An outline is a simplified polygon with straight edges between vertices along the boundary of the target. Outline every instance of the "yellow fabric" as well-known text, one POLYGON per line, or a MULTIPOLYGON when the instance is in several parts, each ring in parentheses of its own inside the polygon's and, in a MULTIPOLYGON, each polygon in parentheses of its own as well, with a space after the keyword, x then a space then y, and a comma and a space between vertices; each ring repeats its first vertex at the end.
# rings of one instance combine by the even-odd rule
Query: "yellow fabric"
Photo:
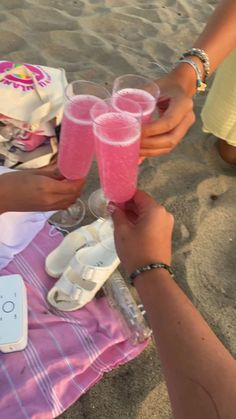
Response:
POLYGON ((227 58, 218 69, 212 86, 210 90, 201 114, 203 125, 203 131, 211 133, 220 138, 225 140, 228 144, 236 147, 236 49, 227 58))

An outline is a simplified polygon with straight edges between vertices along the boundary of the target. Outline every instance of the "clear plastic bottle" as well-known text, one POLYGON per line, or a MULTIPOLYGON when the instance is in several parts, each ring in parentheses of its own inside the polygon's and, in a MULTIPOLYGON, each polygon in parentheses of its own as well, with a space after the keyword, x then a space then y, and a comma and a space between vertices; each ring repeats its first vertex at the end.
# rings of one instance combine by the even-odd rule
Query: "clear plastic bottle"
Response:
POLYGON ((108 299, 109 303, 113 309, 117 310, 124 325, 128 330, 130 335, 129 337, 130 341, 134 344, 140 343, 144 341, 151 336, 152 332, 148 326, 146 321, 143 315, 145 313, 140 308, 135 301, 128 288, 124 279, 119 272, 120 271, 115 271, 111 276, 105 283, 103 287, 104 292, 108 299))

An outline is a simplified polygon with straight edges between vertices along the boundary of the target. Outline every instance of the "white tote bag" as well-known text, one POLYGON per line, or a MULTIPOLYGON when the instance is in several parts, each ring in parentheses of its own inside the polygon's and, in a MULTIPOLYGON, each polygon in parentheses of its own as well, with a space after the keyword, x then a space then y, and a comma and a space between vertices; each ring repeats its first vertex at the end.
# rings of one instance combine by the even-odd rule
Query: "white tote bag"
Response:
POLYGON ((67 85, 67 82, 64 70, 29 64, 19 64, 8 61, 0 61, 0 114, 12 119, 19 121, 23 128, 30 131, 35 132, 44 124, 55 119, 55 126, 61 122, 63 110, 64 98, 64 92, 67 85))

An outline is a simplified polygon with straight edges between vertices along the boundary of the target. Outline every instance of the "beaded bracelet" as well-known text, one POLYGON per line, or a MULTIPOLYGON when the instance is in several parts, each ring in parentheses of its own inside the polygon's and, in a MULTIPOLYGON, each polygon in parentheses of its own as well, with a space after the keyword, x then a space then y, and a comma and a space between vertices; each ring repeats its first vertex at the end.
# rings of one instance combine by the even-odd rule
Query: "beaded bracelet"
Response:
POLYGON ((203 80, 205 83, 205 80, 209 77, 210 71, 210 63, 208 54, 203 50, 198 48, 192 48, 182 54, 182 57, 195 56, 202 62, 204 70, 204 75, 203 80))
POLYGON ((202 75, 200 69, 198 65, 195 61, 190 58, 180 58, 174 65, 173 67, 175 68, 178 64, 183 63, 189 64, 194 70, 195 71, 197 80, 196 81, 196 88, 197 92, 201 92, 206 90, 207 85, 206 84, 202 82, 202 75))
POLYGON ((171 277, 174 277, 174 274, 172 269, 171 266, 168 265, 164 263, 158 262, 159 263, 154 263, 148 264, 144 266, 140 267, 133 272, 129 277, 129 282, 131 285, 135 285, 133 283, 136 277, 142 273, 154 269, 165 269, 170 273, 171 277))

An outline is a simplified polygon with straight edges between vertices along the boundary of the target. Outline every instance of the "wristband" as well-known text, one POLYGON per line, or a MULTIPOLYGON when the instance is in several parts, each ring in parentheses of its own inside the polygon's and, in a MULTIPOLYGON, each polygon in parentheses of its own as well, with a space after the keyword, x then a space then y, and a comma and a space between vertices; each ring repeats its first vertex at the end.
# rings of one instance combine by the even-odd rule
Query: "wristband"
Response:
POLYGON ((198 65, 195 61, 190 58, 181 58, 174 64, 173 68, 175 68, 178 64, 183 63, 189 64, 194 70, 196 74, 196 88, 197 92, 201 92, 206 90, 207 85, 206 84, 202 82, 202 75, 198 65))
POLYGON ((131 285, 135 285, 133 283, 137 276, 144 272, 149 271, 153 269, 165 269, 170 273, 171 277, 174 277, 174 274, 172 269, 171 266, 168 265, 164 263, 159 262, 157 263, 153 263, 142 266, 135 270, 129 277, 129 282, 131 285))
POLYGON ((204 70, 204 75, 203 79, 204 83, 205 81, 209 76, 210 72, 210 63, 208 54, 203 50, 198 48, 191 48, 191 49, 187 51, 182 54, 183 57, 194 56, 196 56, 202 62, 204 70))

